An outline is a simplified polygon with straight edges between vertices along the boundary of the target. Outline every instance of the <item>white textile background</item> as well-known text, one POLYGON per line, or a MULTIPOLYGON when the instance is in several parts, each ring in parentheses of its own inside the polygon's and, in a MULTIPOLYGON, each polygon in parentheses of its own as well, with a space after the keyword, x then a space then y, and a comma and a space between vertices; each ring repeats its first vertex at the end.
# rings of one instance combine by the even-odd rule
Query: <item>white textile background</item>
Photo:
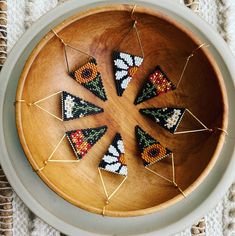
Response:
MULTIPOLYGON (((8 8, 8 23, 7 27, 8 33, 8 51, 10 51, 12 47, 18 39, 32 23, 45 13, 63 2, 58 0, 7 0, 8 8)), ((199 8, 197 13, 215 29, 222 35, 235 55, 235 0, 198 0, 199 8)), ((233 185, 228 192, 215 208, 205 216, 206 228, 206 235, 211 236, 235 235, 235 211, 235 185, 233 185)), ((13 216, 13 232, 14 236, 55 236, 60 235, 60 233, 45 223, 32 213, 18 197, 15 193, 14 195, 13 202, 14 215, 13 216)), ((188 228, 174 236, 191 236, 191 228, 188 228)))

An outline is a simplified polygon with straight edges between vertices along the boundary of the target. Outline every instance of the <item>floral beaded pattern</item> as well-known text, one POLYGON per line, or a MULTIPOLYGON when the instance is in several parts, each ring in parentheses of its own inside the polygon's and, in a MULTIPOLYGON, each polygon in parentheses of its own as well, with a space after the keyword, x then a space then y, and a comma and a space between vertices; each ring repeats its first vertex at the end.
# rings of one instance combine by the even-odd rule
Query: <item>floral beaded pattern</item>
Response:
POLYGON ((125 176, 127 176, 127 166, 125 160, 124 153, 125 153, 123 141, 121 135, 118 133, 117 133, 114 138, 114 139, 112 143, 109 147, 107 152, 106 152, 99 165, 99 168, 113 173, 125 176))
POLYGON ((107 126, 100 126, 102 127, 95 128, 83 129, 68 131, 67 130, 66 135, 73 150, 76 156, 79 160, 83 158, 83 156, 85 156, 90 148, 105 134, 107 130, 107 126))
POLYGON ((138 147, 140 151, 144 166, 149 166, 163 159, 172 154, 172 151, 171 151, 167 148, 163 146, 155 139, 142 129, 138 126, 136 126, 135 130, 138 147))
POLYGON ((96 60, 93 58, 90 60, 85 64, 79 68, 75 70, 76 71, 70 73, 70 76, 74 79, 80 84, 82 85, 89 90, 95 95, 104 101, 107 100, 107 99, 104 88, 100 73, 98 69, 96 60))
POLYGON ((177 129, 185 113, 186 109, 184 108, 175 108, 171 107, 161 108, 154 108, 156 107, 152 108, 140 109, 140 113, 149 117, 157 123, 168 131, 172 133, 176 132, 177 129))
POLYGON ((165 73, 160 67, 161 66, 157 66, 154 72, 149 75, 146 82, 137 96, 134 103, 136 105, 154 97, 158 96, 164 93, 166 93, 172 90, 176 89, 176 88, 172 82, 170 80, 165 73))
POLYGON ((62 107, 62 119, 65 121, 83 117, 89 115, 95 114, 103 112, 103 108, 101 108, 91 103, 73 95, 65 91, 62 91, 61 95, 62 107))
POLYGON ((141 57, 122 52, 114 51, 113 55, 114 67, 114 71, 116 87, 118 96, 122 96, 123 93, 132 79, 135 74, 142 63, 143 62, 143 58, 141 57))

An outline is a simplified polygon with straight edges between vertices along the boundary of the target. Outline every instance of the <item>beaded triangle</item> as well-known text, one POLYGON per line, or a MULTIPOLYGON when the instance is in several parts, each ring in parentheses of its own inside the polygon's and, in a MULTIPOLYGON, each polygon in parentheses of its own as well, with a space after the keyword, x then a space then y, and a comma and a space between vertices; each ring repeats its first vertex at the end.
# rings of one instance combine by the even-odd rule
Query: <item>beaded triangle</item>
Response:
POLYGON ((113 56, 114 68, 114 72, 116 87, 117 92, 118 96, 122 96, 123 93, 132 79, 135 74, 142 63, 143 62, 143 58, 141 57, 126 53, 117 51, 114 51, 113 56))
POLYGON ((157 66, 155 70, 147 77, 147 79, 142 88, 138 94, 134 102, 135 106, 136 105, 145 101, 152 98, 168 92, 172 90, 176 89, 175 85, 172 83, 160 66, 157 66))
POLYGON ((78 68, 74 71, 70 73, 70 76, 80 84, 82 85, 87 89, 91 91, 91 92, 102 100, 104 101, 107 100, 107 99, 100 73, 98 69, 97 63, 95 59, 93 58, 86 63, 82 66, 78 68))
POLYGON ((99 165, 99 168, 104 170, 110 172, 121 175, 126 176, 127 176, 127 166, 125 162, 125 160, 124 153, 125 153, 123 141, 121 135, 118 133, 117 132, 112 143, 109 147, 107 151, 101 161, 99 165))
POLYGON ((78 159, 82 159, 96 142, 105 134, 107 130, 107 126, 101 126, 101 127, 85 129, 81 129, 69 131, 66 132, 66 136, 75 154, 75 155, 78 159))
POLYGON ((157 108, 153 107, 155 108, 151 108, 141 109, 139 110, 141 114, 145 115, 149 117, 158 124, 162 127, 168 131, 172 133, 176 132, 177 129, 179 124, 181 121, 185 113, 186 109, 184 108, 175 108, 171 107, 161 108, 157 108))
POLYGON ((141 157, 143 161, 144 166, 149 166, 163 159, 172 154, 172 151, 171 151, 167 148, 161 145, 160 142, 155 139, 146 132, 141 128, 138 126, 136 126, 135 130, 138 147, 141 154, 141 157))
POLYGON ((84 100, 65 91, 62 91, 61 95, 62 107, 62 117, 63 121, 66 121, 83 117, 89 115, 95 114, 103 112, 103 108, 101 108, 89 102, 84 100))

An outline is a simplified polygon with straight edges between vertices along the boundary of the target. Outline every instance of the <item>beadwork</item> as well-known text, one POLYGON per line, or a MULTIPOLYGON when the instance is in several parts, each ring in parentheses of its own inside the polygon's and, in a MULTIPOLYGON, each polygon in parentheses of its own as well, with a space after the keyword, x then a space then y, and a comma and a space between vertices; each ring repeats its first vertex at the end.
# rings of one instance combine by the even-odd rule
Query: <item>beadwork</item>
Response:
POLYGON ((102 127, 95 128, 83 129, 68 131, 67 130, 66 135, 71 146, 75 154, 78 159, 82 159, 86 154, 91 147, 105 134, 107 130, 107 126, 100 126, 102 127))
POLYGON ((158 96, 164 93, 166 93, 172 90, 176 89, 176 88, 172 82, 170 80, 165 73, 160 67, 161 66, 157 66, 154 72, 153 72, 148 76, 146 81, 136 98, 134 102, 135 106, 136 105, 154 97, 158 96))
POLYGON ((112 143, 109 147, 107 152, 106 152, 99 165, 99 168, 117 174, 125 176, 127 176, 127 166, 125 160, 124 153, 125 153, 123 141, 121 135, 118 133, 117 133, 114 138, 113 142, 112 143))
POLYGON ((82 66, 69 74, 74 79, 80 84, 82 85, 89 90, 98 97, 104 101, 107 100, 107 99, 104 88, 100 73, 98 69, 96 60, 93 57, 92 59, 82 66))
POLYGON ((74 119, 83 117, 89 115, 95 114, 103 112, 103 108, 101 108, 91 103, 73 95, 65 91, 62 91, 61 95, 62 109, 62 117, 63 121, 66 121, 74 119))
POLYGON ((135 130, 138 147, 140 151, 144 166, 149 166, 163 159, 172 154, 172 151, 171 151, 167 148, 161 145, 160 142, 155 139, 142 129, 138 126, 136 126, 135 130))
POLYGON ((123 93, 127 87, 129 83, 135 74, 142 63, 143 62, 143 58, 141 57, 122 52, 116 51, 114 51, 113 55, 114 67, 114 71, 116 87, 118 96, 122 96, 123 93))
POLYGON ((153 107, 155 108, 151 108, 141 109, 139 110, 141 114, 145 115, 149 117, 157 123, 162 127, 168 131, 169 131, 172 133, 176 132, 177 129, 185 113, 186 109, 184 108, 172 108, 174 107, 159 108, 153 107))

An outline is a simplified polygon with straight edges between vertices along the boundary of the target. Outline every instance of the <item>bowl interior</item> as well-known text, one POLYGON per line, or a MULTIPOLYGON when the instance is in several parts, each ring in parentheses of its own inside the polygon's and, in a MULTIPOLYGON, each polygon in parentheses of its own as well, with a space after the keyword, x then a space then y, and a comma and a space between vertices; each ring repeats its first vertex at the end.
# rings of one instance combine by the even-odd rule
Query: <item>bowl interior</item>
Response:
MULTIPOLYGON (((140 126, 167 147, 173 151, 175 159, 176 182, 187 195, 201 182, 213 165, 223 142, 223 138, 221 132, 172 135, 139 113, 138 109, 153 106, 161 107, 170 106, 187 108, 192 112, 210 128, 226 126, 226 100, 221 77, 216 65, 206 49, 199 50, 189 63, 179 88, 173 91, 135 106, 133 102, 147 75, 159 64, 175 85, 178 81, 187 57, 200 43, 191 33, 159 12, 154 12, 142 7, 137 8, 134 15, 136 19, 145 56, 143 64, 121 98, 117 96, 114 81, 112 62, 112 51, 118 48, 123 51, 137 55, 141 55, 136 36, 133 31, 119 44, 133 24, 130 18, 131 6, 119 5, 93 9, 79 14, 70 18, 55 29, 64 41, 83 51, 87 52, 96 58, 102 77, 108 100, 103 102, 73 80, 67 74, 63 48, 61 43, 53 33, 49 32, 33 51, 26 64, 18 85, 17 94, 17 100, 23 99, 30 102, 38 100, 60 90, 64 90, 69 92, 104 108, 104 113, 85 117, 72 121, 60 122, 35 107, 17 103, 16 118, 20 140, 27 157, 34 169, 38 169, 49 156, 63 135, 65 131, 69 130, 107 125, 109 130, 103 137, 88 153, 83 160, 75 164, 50 163, 44 170, 38 173, 48 186, 68 201, 84 209, 97 213, 101 213, 105 198, 97 167, 113 138, 116 132, 120 132, 124 140, 126 154, 125 156, 128 167, 128 178, 126 182, 113 198, 105 213, 112 216, 132 216, 150 213, 172 204, 183 198, 179 191, 165 181, 150 173, 144 168, 137 149, 134 131, 136 125, 140 126)), ((64 141, 53 156, 54 159, 75 159, 74 155, 67 141, 64 141)), ((68 56, 71 69, 88 59, 84 54, 68 49, 68 56)), ((56 115, 60 114, 60 99, 58 95, 41 104, 56 115)), ((172 174, 171 160, 166 160, 153 167, 160 173, 170 178, 172 174)), ((117 176, 104 173, 105 182, 110 192, 117 186, 121 179, 117 176)), ((191 118, 186 116, 178 130, 198 128, 197 123, 191 118)))

